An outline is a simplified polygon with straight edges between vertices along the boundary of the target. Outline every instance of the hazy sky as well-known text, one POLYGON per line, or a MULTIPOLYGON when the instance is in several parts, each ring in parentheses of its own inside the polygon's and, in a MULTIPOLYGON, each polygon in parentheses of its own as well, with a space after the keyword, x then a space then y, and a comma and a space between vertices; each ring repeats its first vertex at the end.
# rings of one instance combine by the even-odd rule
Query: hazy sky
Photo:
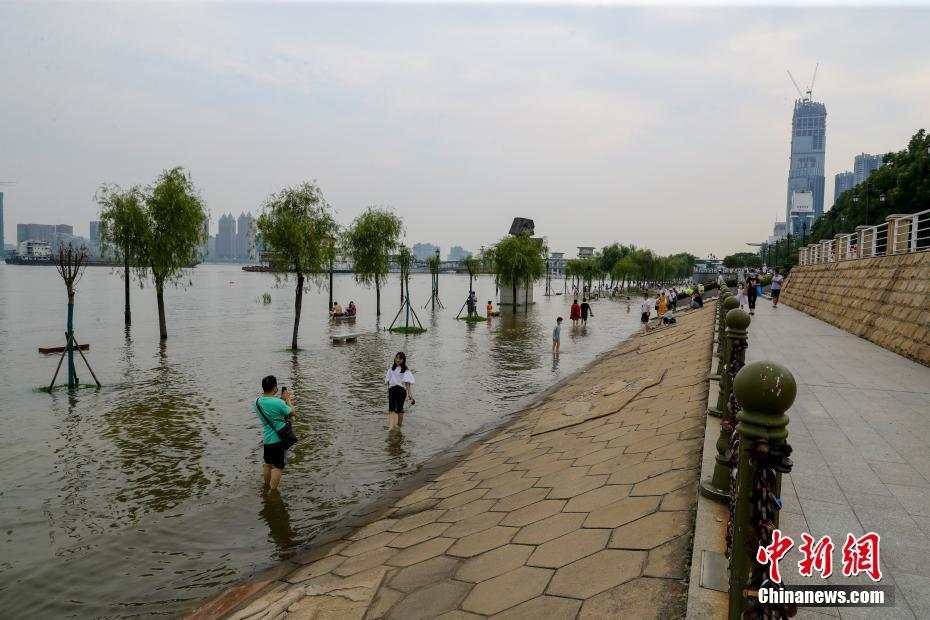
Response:
POLYGON ((0 181, 6 181, 6 241, 14 242, 16 222, 70 223, 83 235, 98 211, 92 196, 100 182, 148 183, 163 169, 177 164, 189 168, 211 211, 213 232, 220 213, 256 210, 270 191, 315 178, 344 224, 370 204, 390 205, 405 219, 408 242, 429 241, 475 248, 503 236, 514 216, 530 217, 555 251, 621 240, 661 251, 730 252, 769 235, 775 217, 784 215, 790 119, 795 92, 785 69, 806 84, 816 61, 822 62, 813 93, 828 109, 826 206, 832 204, 833 173, 850 167, 855 153, 900 149, 917 128, 930 126, 930 10, 915 8, 734 8, 451 5, 36 4, 0 3, 0 181))

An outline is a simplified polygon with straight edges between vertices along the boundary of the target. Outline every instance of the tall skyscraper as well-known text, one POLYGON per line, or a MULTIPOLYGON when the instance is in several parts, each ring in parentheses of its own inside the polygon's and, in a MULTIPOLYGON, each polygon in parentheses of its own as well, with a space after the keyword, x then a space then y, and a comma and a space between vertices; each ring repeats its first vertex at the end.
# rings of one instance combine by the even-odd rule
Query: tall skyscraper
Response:
POLYGON ((834 205, 839 199, 843 193, 851 189, 855 186, 854 177, 854 173, 850 171, 846 171, 835 174, 834 200, 833 198, 834 205))
POLYGON ((100 229, 101 221, 90 221, 89 232, 90 230, 90 241, 94 244, 100 244, 100 229))
POLYGON ((236 248, 235 255, 238 260, 248 260, 254 248, 256 227, 255 221, 250 212, 248 213, 241 213, 238 220, 236 239, 236 248))
POLYGON ((235 258, 236 254, 236 220, 231 214, 227 213, 219 217, 218 224, 218 233, 216 237, 216 250, 217 258, 227 260, 235 258))
POLYGON ((824 193, 824 166, 826 115, 825 104, 811 100, 808 91, 808 96, 796 100, 793 114, 790 159, 786 204, 786 222, 790 220, 792 194, 796 191, 810 191, 813 196, 813 207, 815 220, 823 214, 824 193))
POLYGON ((854 157, 854 185, 864 182, 874 170, 878 169, 882 165, 883 155, 874 155, 862 153, 854 157))

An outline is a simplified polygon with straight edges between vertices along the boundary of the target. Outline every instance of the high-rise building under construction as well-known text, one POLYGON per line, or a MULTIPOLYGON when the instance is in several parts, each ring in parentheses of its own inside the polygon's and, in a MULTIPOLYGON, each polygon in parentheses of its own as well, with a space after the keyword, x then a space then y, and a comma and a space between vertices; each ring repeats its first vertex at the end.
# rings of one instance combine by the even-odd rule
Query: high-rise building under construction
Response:
POLYGON ((823 214, 824 192, 824 167, 826 112, 825 104, 811 100, 809 89, 807 95, 795 101, 792 123, 791 149, 786 204, 786 221, 790 221, 793 192, 810 191, 813 197, 813 219, 817 219, 823 214))

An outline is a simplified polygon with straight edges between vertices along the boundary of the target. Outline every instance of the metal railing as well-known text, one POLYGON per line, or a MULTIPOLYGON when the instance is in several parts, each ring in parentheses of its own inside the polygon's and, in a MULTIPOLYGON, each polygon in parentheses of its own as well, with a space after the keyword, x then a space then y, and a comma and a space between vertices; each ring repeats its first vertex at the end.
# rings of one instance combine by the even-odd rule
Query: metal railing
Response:
POLYGON ((836 235, 833 239, 813 243, 799 249, 799 265, 819 264, 873 257, 926 251, 930 250, 930 209, 911 214, 897 214, 888 216, 885 223, 873 226, 860 226, 852 233, 836 235))

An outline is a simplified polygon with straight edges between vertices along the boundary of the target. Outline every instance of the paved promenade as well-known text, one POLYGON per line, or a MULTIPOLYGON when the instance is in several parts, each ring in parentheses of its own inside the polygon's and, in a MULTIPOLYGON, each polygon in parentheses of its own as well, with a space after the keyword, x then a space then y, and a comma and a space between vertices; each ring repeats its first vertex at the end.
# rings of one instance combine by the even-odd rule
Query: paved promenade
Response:
POLYGON ((477 445, 455 465, 336 540, 304 554, 274 579, 247 585, 201 609, 200 615, 237 618, 403 618, 547 618, 672 618, 684 616, 687 592, 686 581, 703 439, 714 307, 710 305, 701 311, 680 314, 679 325, 635 337, 477 445), (243 593, 257 598, 240 603, 243 593))
MULTIPOLYGON (((789 367, 797 380, 798 396, 790 412, 789 440, 793 448, 794 470, 783 482, 782 529, 799 542, 802 530, 819 537, 830 533, 837 547, 834 553, 834 569, 842 564, 840 551, 847 532, 859 535, 870 530, 881 534, 881 560, 885 583, 896 585, 896 608, 802 610, 798 617, 827 618, 824 614, 846 618, 930 618, 930 369, 784 305, 775 310, 767 300, 761 299, 751 325, 747 361, 770 359, 789 367)), ((786 572, 788 583, 802 583, 795 564, 798 554, 794 549, 786 572)), ((840 575, 828 581, 871 583, 866 579, 846 580, 840 575)))

